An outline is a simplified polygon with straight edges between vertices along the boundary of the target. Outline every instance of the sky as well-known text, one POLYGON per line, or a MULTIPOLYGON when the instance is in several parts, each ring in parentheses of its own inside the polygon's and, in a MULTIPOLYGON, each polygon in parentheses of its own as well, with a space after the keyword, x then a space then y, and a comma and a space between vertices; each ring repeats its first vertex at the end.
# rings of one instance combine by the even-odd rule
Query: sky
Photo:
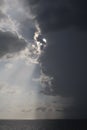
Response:
POLYGON ((87 13, 86 4, 86 0, 81 1, 75 0, 52 0, 54 1, 46 0, 0 0, 0 119, 58 119, 87 118, 87 105, 86 101, 87 97, 87 83, 86 78, 87 66, 86 56, 87 44, 86 46, 87 38, 87 18, 86 20, 87 13))

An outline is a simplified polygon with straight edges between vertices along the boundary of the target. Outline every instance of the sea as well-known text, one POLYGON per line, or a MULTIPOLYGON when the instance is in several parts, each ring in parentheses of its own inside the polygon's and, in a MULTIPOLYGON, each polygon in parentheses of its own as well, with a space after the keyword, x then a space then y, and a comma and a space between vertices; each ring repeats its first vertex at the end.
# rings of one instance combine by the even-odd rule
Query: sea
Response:
POLYGON ((0 120, 0 130, 81 130, 79 129, 83 130, 86 130, 87 128, 87 120, 64 120, 60 119, 62 120, 0 120))

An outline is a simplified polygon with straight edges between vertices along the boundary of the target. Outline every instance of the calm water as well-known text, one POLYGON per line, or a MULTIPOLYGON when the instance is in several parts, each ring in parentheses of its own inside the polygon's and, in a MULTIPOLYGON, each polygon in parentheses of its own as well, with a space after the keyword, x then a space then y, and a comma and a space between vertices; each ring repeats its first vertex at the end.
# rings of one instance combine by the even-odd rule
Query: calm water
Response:
POLYGON ((86 127, 87 121, 85 120, 0 120, 0 130, 78 130, 82 129, 83 130, 85 126, 86 129, 86 127))

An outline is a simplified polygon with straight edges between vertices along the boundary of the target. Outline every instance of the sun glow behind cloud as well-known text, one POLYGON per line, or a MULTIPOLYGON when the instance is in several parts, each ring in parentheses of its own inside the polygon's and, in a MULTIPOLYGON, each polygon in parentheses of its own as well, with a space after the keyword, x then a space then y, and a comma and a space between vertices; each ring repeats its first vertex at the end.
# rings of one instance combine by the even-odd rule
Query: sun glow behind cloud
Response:
POLYGON ((23 3, 25 1, 19 0, 14 0, 14 2, 11 0, 5 0, 5 3, 2 9, 1 8, 1 13, 5 15, 4 16, 0 21, 0 27, 1 35, 3 31, 3 33, 2 38, 5 34, 5 40, 7 36, 8 37, 12 39, 11 44, 7 37, 8 41, 4 42, 5 47, 2 51, 0 47, 0 54, 2 54, 0 60, 0 118, 5 119, 29 119, 50 118, 58 118, 56 117, 62 118, 63 116, 63 107, 66 107, 65 105, 63 106, 62 103, 63 101, 68 102, 68 100, 59 96, 52 96, 46 95, 43 93, 41 93, 42 89, 46 88, 48 86, 49 91, 54 91, 51 87, 51 80, 53 80, 53 78, 46 75, 41 71, 41 65, 40 65, 38 60, 40 56, 43 52, 47 44, 47 41, 43 36, 40 28, 39 25, 34 19, 35 16, 31 14, 29 8, 27 12, 25 8, 24 10, 23 3), (34 78, 35 72, 34 72, 36 68, 37 64, 41 75, 40 75, 34 78), (33 36, 29 36, 32 32, 33 36), (9 50, 5 50, 6 47, 9 50), (14 50, 14 53, 10 52, 14 50), (56 104, 52 102, 57 102, 56 104), (4 53, 2 52, 4 49, 4 53), (26 29, 29 28, 28 30, 26 29), (19 46, 16 45, 18 44, 19 46))

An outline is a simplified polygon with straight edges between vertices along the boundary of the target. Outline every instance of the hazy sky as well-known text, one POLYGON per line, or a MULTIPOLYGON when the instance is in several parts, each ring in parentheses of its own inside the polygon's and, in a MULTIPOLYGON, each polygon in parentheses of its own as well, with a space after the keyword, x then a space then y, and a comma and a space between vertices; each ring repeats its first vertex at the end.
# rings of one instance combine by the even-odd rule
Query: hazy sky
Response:
POLYGON ((87 118, 87 105, 86 101, 87 97, 86 95, 87 89, 86 73, 87 71, 86 67, 87 63, 86 64, 87 44, 86 46, 87 38, 87 22, 86 15, 87 17, 86 1, 81 2, 77 0, 52 0, 54 1, 48 0, 0 0, 0 119, 42 119, 79 118, 87 118))

